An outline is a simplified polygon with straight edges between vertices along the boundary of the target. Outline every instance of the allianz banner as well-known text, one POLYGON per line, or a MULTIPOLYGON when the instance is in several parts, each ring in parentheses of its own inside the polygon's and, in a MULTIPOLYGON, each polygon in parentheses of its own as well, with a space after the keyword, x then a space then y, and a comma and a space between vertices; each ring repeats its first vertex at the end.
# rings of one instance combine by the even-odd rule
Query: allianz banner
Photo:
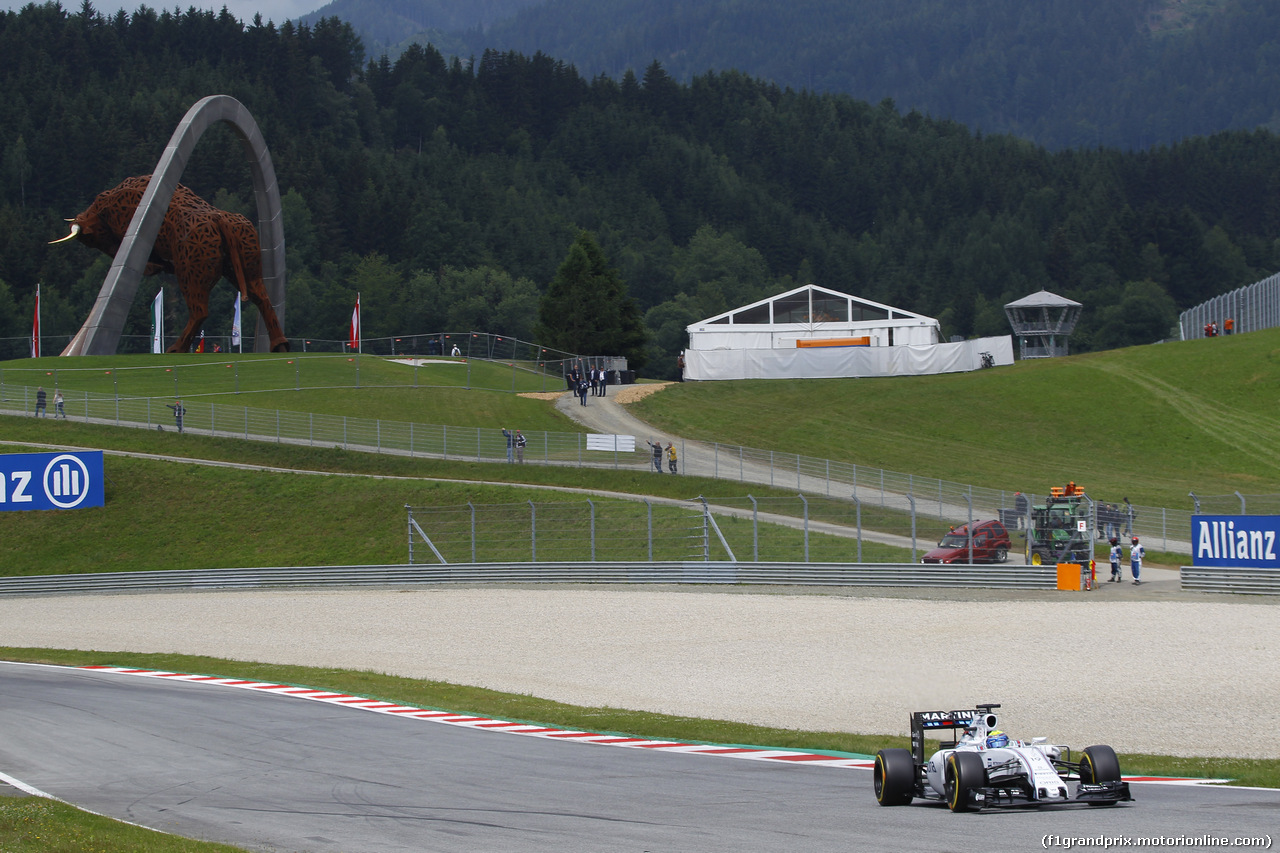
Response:
POLYGON ((102 451, 77 451, 64 453, 0 454, 0 511, 78 509, 104 506, 104 464, 102 451))
POLYGON ((1216 567, 1280 568, 1280 544, 1276 541, 1280 533, 1280 515, 1192 515, 1192 528, 1193 566, 1216 567))

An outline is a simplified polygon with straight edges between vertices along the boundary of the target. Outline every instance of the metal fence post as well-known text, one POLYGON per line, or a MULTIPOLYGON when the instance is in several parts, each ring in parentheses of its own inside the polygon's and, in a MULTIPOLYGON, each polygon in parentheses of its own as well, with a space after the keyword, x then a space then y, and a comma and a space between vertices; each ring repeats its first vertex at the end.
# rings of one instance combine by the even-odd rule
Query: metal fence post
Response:
POLYGON ((1238 490, 1233 492, 1240 501, 1241 509, 1240 511, 1242 515, 1247 515, 1246 499, 1238 490))
POLYGON ((537 562, 536 535, 536 507, 532 500, 528 501, 531 512, 531 562, 537 562))
POLYGON ((797 494, 803 505, 803 514, 804 524, 803 528, 804 534, 804 562, 808 563, 810 561, 809 540, 809 522, 808 503, 803 494, 797 494))
POLYGON ((861 516, 861 501, 854 492, 851 497, 855 505, 857 540, 857 562, 862 563, 862 539, 861 516))
POLYGON ((905 496, 910 505, 911 511, 911 538, 912 542, 911 551, 911 563, 915 562, 917 550, 916 543, 916 509, 914 496, 910 493, 905 496))
POLYGON ((589 506, 589 521, 591 561, 596 562, 596 546, 595 523, 595 508, 592 499, 586 499, 589 506))
POLYGON ((973 565, 973 541, 974 537, 973 524, 973 509, 971 496, 965 495, 968 506, 968 521, 966 529, 967 531, 968 549, 969 563, 973 565))
POLYGON ((645 497, 645 501, 647 512, 647 532, 648 554, 648 561, 653 563, 653 524, 652 505, 649 499, 645 497))
POLYGON ((748 494, 747 497, 752 503, 753 508, 752 523, 753 553, 753 562, 759 562, 758 539, 758 508, 757 501, 752 495, 748 494))
POLYGON ((477 552, 476 541, 476 515, 474 505, 469 501, 467 505, 470 511, 470 530, 471 552, 471 561, 473 564, 477 562, 476 556, 477 552))
POLYGON ((414 559, 413 548, 414 544, 413 529, 413 513, 411 505, 405 505, 408 515, 408 564, 414 565, 414 559))

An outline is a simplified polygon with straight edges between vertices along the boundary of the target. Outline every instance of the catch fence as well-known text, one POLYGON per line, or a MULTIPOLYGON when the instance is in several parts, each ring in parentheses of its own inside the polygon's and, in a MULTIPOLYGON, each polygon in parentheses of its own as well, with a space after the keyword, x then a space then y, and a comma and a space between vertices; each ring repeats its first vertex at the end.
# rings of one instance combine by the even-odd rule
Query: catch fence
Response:
MULTIPOLYGON (((248 407, 184 398, 183 431, 251 440, 459 461, 524 463, 648 472, 652 476, 670 476, 664 459, 662 475, 652 465, 648 446, 625 451, 626 442, 608 443, 612 449, 596 449, 585 433, 528 430, 523 453, 510 445, 501 428, 463 427, 248 407)), ((802 495, 837 499, 852 507, 849 512, 865 514, 872 508, 908 519, 897 527, 912 549, 937 541, 946 526, 984 518, 1000 518, 1012 527, 1018 521, 1019 492, 991 489, 838 461, 719 443, 675 440, 678 473, 795 491, 802 495)), ((64 392, 64 412, 70 420, 165 430, 178 428, 169 396, 135 396, 69 389, 64 392)), ((1096 527, 1101 536, 1118 513, 1123 515, 1123 534, 1141 534, 1149 549, 1189 555, 1191 511, 1102 501, 1096 504, 1096 527)), ((0 377, 0 408, 30 414, 35 409, 36 387, 9 383, 13 371, 7 368, 0 377)), ((47 389, 47 417, 56 415, 51 389, 47 389)))
POLYGON ((1233 319, 1234 333, 1243 333, 1280 326, 1280 272, 1260 281, 1212 298, 1179 314, 1179 330, 1182 341, 1206 337, 1205 327, 1211 323, 1215 323, 1219 334, 1224 334, 1227 318, 1233 319))

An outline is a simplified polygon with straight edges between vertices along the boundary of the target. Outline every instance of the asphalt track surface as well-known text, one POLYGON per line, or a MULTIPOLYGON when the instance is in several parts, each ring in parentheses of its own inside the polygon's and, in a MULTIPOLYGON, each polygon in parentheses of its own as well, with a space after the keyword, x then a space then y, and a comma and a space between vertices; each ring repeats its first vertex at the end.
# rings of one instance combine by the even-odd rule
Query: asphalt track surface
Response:
MULTIPOLYGON (((941 851, 1058 849, 1052 837, 1133 839, 1153 837, 1273 837, 1280 825, 1280 791, 1134 784, 1136 803, 1107 808, 1079 807, 954 815, 936 804, 881 809, 873 800, 869 771, 810 767, 555 741, 443 725, 242 689, 53 667, 0 663, 0 768, 17 780, 87 809, 176 834, 269 851, 593 851, 681 851, 941 851)), ((1229 845, 1200 844, 1191 849, 1230 849, 1229 845)))

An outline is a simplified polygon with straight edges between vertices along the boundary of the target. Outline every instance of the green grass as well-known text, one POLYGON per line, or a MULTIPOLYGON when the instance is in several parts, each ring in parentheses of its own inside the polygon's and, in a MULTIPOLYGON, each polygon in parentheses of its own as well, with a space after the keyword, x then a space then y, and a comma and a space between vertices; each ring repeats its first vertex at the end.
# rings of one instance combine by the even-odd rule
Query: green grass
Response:
POLYGON ((963 374, 896 378, 682 383, 634 404, 631 410, 665 430, 692 439, 714 440, 839 460, 998 489, 1039 491, 1074 480, 1099 499, 1192 509, 1188 491, 1203 495, 1273 494, 1280 479, 1280 418, 1274 404, 1280 393, 1280 329, 1251 334, 1133 348, 1054 359, 1024 361, 1008 367, 963 374))
MULTIPOLYGON (((728 484, 703 478, 651 477, 642 472, 434 461, 315 448, 193 437, 123 428, 0 417, 5 439, 181 455, 285 468, 376 475, 338 479, 294 473, 271 473, 112 456, 105 457, 106 501, 103 507, 71 512, 12 512, 0 514, 6 554, 0 574, 13 575, 284 565, 356 565, 405 563, 408 559, 405 506, 463 508, 467 505, 512 505, 487 516, 481 530, 504 526, 512 530, 505 547, 481 548, 480 561, 528 560, 528 499, 540 504, 539 560, 589 560, 587 497, 475 481, 486 478, 686 499, 725 491, 728 484), (558 513, 573 513, 569 533, 553 538, 550 503, 575 502, 558 513)), ((596 498, 599 559, 646 559, 646 511, 642 503, 596 498)), ((688 512, 655 505, 655 559, 674 560, 689 558, 688 512)), ((803 559, 802 531, 764 523, 760 524, 761 559, 803 559)), ((857 541, 810 533, 812 560, 853 560, 857 541)), ((722 527, 740 558, 751 559, 750 523, 726 518, 722 527)), ((910 559, 905 551, 864 541, 865 561, 910 559)), ((469 558, 469 544, 441 532, 438 542, 451 562, 469 558)), ((758 489, 753 493, 778 498, 786 492, 758 489)), ((712 558, 723 559, 723 550, 714 542, 712 558)), ((801 510, 793 495, 788 501, 796 515, 801 510)), ((418 519, 436 539, 426 515, 418 519)))
POLYGON ((240 848, 168 835, 86 812, 61 802, 37 797, 15 798, 0 797, 0 849, 8 853, 232 853, 240 848))
MULTIPOLYGON (((373 672, 277 665, 174 654, 144 654, 102 651, 58 650, 0 647, 0 659, 74 666, 101 665, 143 668, 304 686, 428 708, 580 730, 668 740, 872 755, 881 748, 909 747, 908 738, 786 729, 604 707, 581 707, 527 696, 441 682, 416 680, 373 672)), ((1120 755, 1121 765, 1127 775, 1159 775, 1233 779, 1237 784, 1280 788, 1280 760, 1250 759, 1192 758, 1146 755, 1120 755)))
POLYGON ((539 371, 537 365, 526 362, 447 359, 414 367, 381 356, 318 354, 204 354, 177 355, 87 356, 70 359, 51 357, 0 362, 0 381, 10 385, 25 385, 137 397, 183 397, 251 394, 270 391, 342 388, 447 388, 526 392, 565 389, 560 375, 539 371))

